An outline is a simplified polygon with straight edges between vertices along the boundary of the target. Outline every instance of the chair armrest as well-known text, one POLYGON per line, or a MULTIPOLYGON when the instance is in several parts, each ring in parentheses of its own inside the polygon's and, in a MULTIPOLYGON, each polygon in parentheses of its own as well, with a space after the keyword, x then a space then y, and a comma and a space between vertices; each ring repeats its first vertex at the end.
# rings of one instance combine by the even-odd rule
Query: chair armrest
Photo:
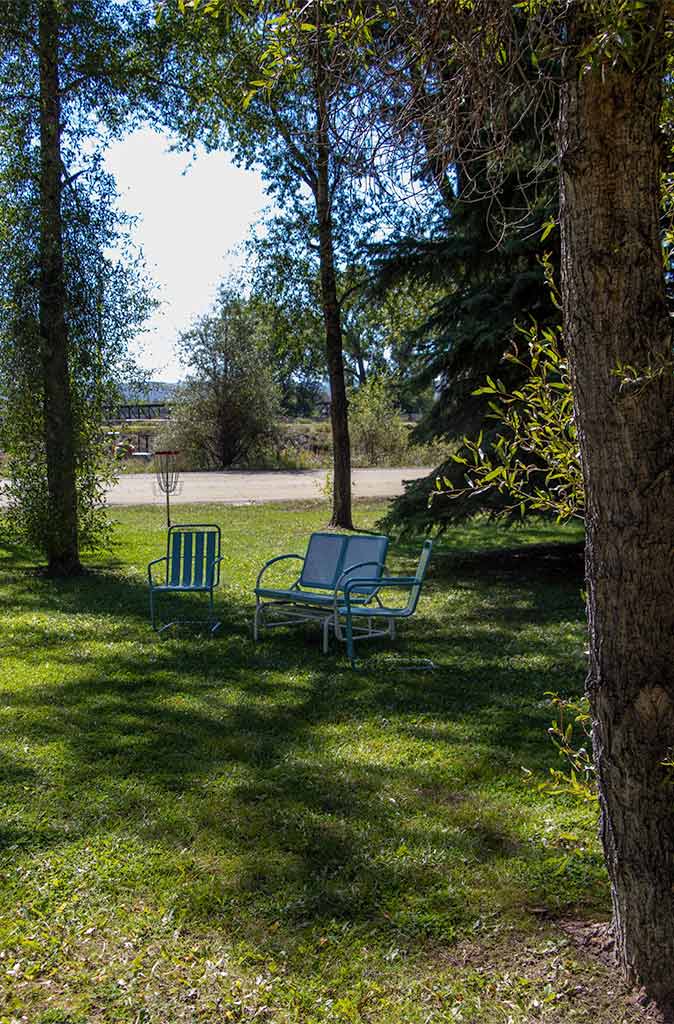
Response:
POLYGON ((168 556, 164 556, 151 561, 148 565, 148 580, 151 587, 155 585, 152 575, 152 567, 158 564, 163 563, 168 563, 168 556))
MULTIPOLYGON (((265 563, 261 569, 258 575, 255 587, 258 588, 264 574, 269 567, 275 563, 279 562, 286 559, 297 559, 304 563, 304 556, 296 554, 288 554, 284 555, 276 556, 265 563)), ((293 585, 293 586, 297 586, 297 579, 293 585)))
POLYGON ((207 570, 209 566, 212 573, 212 586, 216 586, 220 580, 219 564, 228 556, 221 555, 215 558, 214 558, 212 562, 206 564, 207 570), (217 580, 215 578, 216 571, 216 567, 218 567, 217 580))

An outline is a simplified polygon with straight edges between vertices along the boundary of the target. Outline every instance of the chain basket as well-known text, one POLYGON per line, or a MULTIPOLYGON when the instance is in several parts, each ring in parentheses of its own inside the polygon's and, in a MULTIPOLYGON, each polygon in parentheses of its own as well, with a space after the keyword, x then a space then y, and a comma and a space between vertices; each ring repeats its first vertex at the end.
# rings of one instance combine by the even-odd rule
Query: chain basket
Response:
POLYGON ((164 450, 154 452, 156 484, 159 490, 166 497, 166 506, 167 528, 171 527, 170 512, 170 496, 177 492, 180 479, 180 473, 177 467, 177 458, 180 453, 179 451, 164 450))

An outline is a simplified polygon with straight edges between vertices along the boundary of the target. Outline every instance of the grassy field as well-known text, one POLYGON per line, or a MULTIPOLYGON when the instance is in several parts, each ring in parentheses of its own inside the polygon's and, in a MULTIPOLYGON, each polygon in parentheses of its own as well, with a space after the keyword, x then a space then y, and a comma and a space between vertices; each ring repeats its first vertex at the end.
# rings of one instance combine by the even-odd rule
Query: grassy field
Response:
MULTIPOLYGON (((607 883, 595 837, 595 809, 538 791, 556 757, 545 731, 551 717, 545 691, 578 692, 582 686, 584 634, 579 557, 570 547, 554 551, 539 545, 578 540, 578 533, 553 526, 512 530, 482 524, 455 530, 436 547, 425 599, 395 645, 365 646, 363 669, 352 673, 341 650, 321 656, 318 628, 271 632, 257 647, 251 642, 252 588, 261 562, 277 552, 302 550, 309 532, 324 525, 325 507, 180 508, 181 521, 219 521, 224 530, 225 583, 217 595, 224 626, 216 639, 186 628, 160 640, 148 629, 146 562, 163 553, 164 535, 161 509, 117 509, 116 545, 110 557, 94 559, 87 578, 59 584, 36 575, 30 553, 0 546, 0 740, 2 791, 0 826, 0 1024, 218 1024, 222 1022, 436 1024, 447 1022, 518 1024, 535 1021, 605 1024, 642 1019, 601 959, 576 941, 609 913, 607 883), (410 672, 403 663, 430 655, 438 666, 434 673, 410 672)), ((419 544, 393 547, 391 566, 406 571, 413 567, 419 544)), ((359 504, 358 525, 372 528, 384 506, 359 504)))

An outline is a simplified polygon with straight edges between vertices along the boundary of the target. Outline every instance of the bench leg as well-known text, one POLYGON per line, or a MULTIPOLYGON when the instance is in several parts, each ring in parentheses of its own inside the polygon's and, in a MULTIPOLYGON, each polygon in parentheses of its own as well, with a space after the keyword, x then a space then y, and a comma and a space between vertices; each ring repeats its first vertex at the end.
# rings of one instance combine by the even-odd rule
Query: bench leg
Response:
POLYGON ((353 623, 351 614, 347 611, 346 618, 346 633, 347 655, 351 663, 352 668, 355 668, 355 659, 353 635, 353 623))

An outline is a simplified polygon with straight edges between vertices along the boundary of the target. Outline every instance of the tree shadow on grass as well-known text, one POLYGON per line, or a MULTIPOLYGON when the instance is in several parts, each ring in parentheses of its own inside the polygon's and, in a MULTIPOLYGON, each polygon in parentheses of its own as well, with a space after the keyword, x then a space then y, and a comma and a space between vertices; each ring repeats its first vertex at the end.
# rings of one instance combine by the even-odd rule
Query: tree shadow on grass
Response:
MULTIPOLYGON (((111 641, 118 641, 125 635, 130 639, 147 644, 160 639, 150 626, 148 584, 142 577, 126 577, 108 570, 99 570, 74 579, 58 580, 22 575, 0 593, 0 614, 8 617, 11 627, 0 640, 0 648, 4 653, 32 651, 35 656, 43 655, 52 647, 69 647, 103 639, 107 634, 111 641)), ((207 626, 208 598, 206 593, 184 593, 161 600, 160 610, 190 620, 204 621, 204 627, 177 627, 166 639, 186 635, 188 642, 199 636, 203 642, 209 635, 207 626)), ((240 632, 248 627, 245 609, 231 592, 221 586, 214 591, 215 614, 225 619, 230 632, 240 632)))
MULTIPOLYGON (((449 940, 483 912, 484 886, 504 877, 506 892, 490 892, 492 905, 527 904, 546 882, 546 850, 524 837, 524 826, 483 794, 490 785, 516 787, 521 763, 549 763, 545 725, 549 713, 533 704, 556 676, 549 663, 564 652, 565 639, 540 636, 533 653, 549 660, 544 664, 510 664, 502 658, 503 637, 513 633, 507 604, 494 606, 497 633, 478 637, 482 579, 470 570, 448 569, 440 561, 430 584, 429 613, 410 623, 405 644, 416 655, 445 643, 445 664, 427 676, 378 669, 376 656, 360 673, 350 672, 343 657, 322 657, 316 628, 287 634, 275 633, 259 647, 248 636, 249 607, 222 591, 223 635, 210 641, 196 631, 157 640, 147 626, 147 587, 137 579, 105 576, 60 584, 38 582, 19 588, 18 603, 39 622, 18 625, 9 642, 16 657, 31 643, 52 669, 29 687, 3 686, 5 743, 28 752, 6 763, 6 804, 14 809, 3 838, 13 857, 20 847, 38 858, 44 850, 57 851, 75 893, 80 853, 111 837, 122 844, 125 860, 105 871, 120 907, 139 889, 159 912, 202 928, 264 929, 270 946, 299 944, 303 930, 327 928, 333 920, 407 935, 410 941, 449 940), (448 578, 457 595, 462 630, 447 638, 441 594, 448 578), (157 875, 165 879, 157 889, 147 880, 157 875), (462 610, 462 594, 473 603, 462 610)), ((539 597, 540 583, 518 579, 518 590, 551 628, 574 607, 570 582, 548 583, 549 597, 539 597)), ((96 906, 98 880, 90 897, 96 906)))
POLYGON ((3 531, 0 535, 0 569, 18 576, 29 574, 34 575, 41 571, 38 555, 34 549, 27 545, 11 540, 3 531))

